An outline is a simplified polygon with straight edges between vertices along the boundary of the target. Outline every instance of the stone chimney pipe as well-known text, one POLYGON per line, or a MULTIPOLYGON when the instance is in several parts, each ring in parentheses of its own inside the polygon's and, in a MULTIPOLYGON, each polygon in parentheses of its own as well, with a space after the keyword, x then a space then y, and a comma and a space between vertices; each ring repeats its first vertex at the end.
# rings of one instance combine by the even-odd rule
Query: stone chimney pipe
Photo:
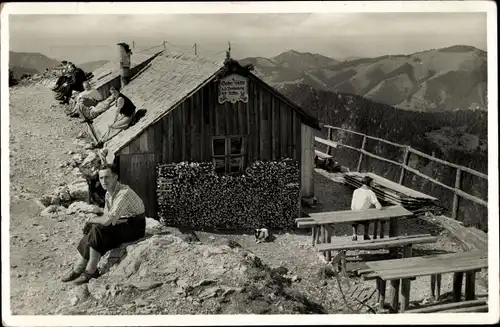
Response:
POLYGON ((121 80, 122 86, 128 84, 130 80, 131 76, 131 62, 130 58, 132 53, 130 50, 129 46, 125 43, 117 43, 120 66, 121 76, 121 80))

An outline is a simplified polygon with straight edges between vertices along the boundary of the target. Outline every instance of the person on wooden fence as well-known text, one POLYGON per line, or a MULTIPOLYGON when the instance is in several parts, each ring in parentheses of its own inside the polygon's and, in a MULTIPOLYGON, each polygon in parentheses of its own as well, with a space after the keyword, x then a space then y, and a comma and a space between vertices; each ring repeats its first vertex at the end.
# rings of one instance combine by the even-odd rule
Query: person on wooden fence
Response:
POLYGON ((102 186, 106 191, 105 202, 104 215, 99 217, 94 218, 86 222, 83 232, 84 234, 77 248, 80 254, 79 260, 73 268, 62 279, 63 282, 75 281, 75 283, 80 284, 88 283, 92 279, 100 276, 97 266, 101 256, 111 249, 119 247, 121 244, 138 240, 145 236, 145 228, 146 224, 145 215, 145 208, 142 200, 129 186, 122 184, 118 181, 118 174, 116 166, 112 164, 108 164, 99 170, 99 179, 102 186))
MULTIPOLYGON (((375 194, 370 188, 373 179, 369 176, 365 176, 362 180, 362 186, 354 191, 351 204, 351 210, 364 210, 370 208, 373 204, 377 209, 381 209, 382 207, 375 194)), ((368 221, 363 223, 364 229, 364 240, 369 240, 370 238, 368 233, 369 229, 370 221, 368 221)), ((353 233, 352 240, 357 242, 357 236, 358 224, 352 224, 352 229, 353 233)))

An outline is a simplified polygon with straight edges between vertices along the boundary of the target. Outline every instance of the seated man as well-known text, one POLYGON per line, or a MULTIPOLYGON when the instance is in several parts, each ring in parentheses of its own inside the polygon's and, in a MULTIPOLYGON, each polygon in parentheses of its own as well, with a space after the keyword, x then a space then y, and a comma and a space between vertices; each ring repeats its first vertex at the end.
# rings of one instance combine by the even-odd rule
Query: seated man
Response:
MULTIPOLYGON (((364 210, 370 208, 373 204, 377 209, 381 209, 382 207, 377 198, 374 192, 369 188, 372 182, 372 178, 365 176, 362 181, 362 186, 354 191, 351 204, 351 210, 364 210)), ((366 221, 368 222, 363 223, 364 229, 364 240, 369 240, 370 238, 368 232, 370 221, 366 221)), ((355 241, 357 240, 357 232, 358 224, 352 224, 353 232, 352 240, 355 241)))
POLYGON ((52 91, 58 92, 59 88, 66 82, 69 80, 69 76, 68 72, 69 64, 66 60, 63 60, 60 65, 62 68, 61 75, 56 82, 55 86, 52 89, 52 91))
POLYGON ((89 82, 85 81, 83 84, 84 91, 80 92, 76 97, 76 103, 74 109, 68 114, 73 115, 81 114, 86 118, 90 116, 90 112, 91 108, 95 107, 101 100, 102 102, 102 97, 100 93, 96 89, 92 89, 89 82))
POLYGON ((119 247, 121 244, 138 240, 144 237, 146 224, 144 203, 136 193, 129 187, 118 182, 118 176, 115 165, 106 165, 101 168, 99 172, 99 182, 106 191, 105 200, 104 216, 93 218, 86 223, 84 230, 84 235, 77 248, 80 254, 79 260, 70 272, 62 278, 63 283, 75 280, 79 284, 87 283, 93 278, 98 278, 99 274, 97 266, 101 256, 111 249, 119 247))
POLYGON ((112 130, 116 130, 120 131, 127 128, 131 123, 133 119, 136 112, 136 107, 130 99, 118 91, 115 87, 111 87, 110 91, 116 101, 116 113, 115 118, 113 124, 109 125, 108 130, 102 138, 101 142, 104 143, 106 142, 112 130))
POLYGON ((73 63, 69 67, 70 79, 60 87, 61 99, 62 100, 61 104, 68 104, 74 90, 75 91, 80 92, 84 90, 83 87, 83 83, 86 79, 85 73, 79 68, 77 68, 73 63))

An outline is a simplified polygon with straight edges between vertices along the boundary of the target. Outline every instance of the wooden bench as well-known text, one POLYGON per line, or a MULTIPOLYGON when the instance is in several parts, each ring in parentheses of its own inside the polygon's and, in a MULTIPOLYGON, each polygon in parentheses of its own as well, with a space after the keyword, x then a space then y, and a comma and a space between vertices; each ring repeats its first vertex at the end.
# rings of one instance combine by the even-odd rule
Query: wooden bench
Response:
POLYGON ((455 313, 474 312, 488 312, 488 305, 486 300, 467 300, 469 301, 456 302, 441 304, 435 304, 413 309, 407 310, 406 313, 427 313, 444 312, 442 313, 451 312, 455 313))
POLYGON ((377 287, 379 294, 380 309, 384 307, 386 282, 389 281, 393 296, 389 303, 394 312, 398 312, 399 294, 400 283, 401 285, 401 299, 400 312, 404 312, 408 309, 410 296, 410 281, 416 277, 431 276, 431 287, 436 286, 432 284, 433 276, 437 276, 446 273, 453 273, 453 302, 460 302, 462 295, 462 285, 465 274, 465 300, 475 300, 475 277, 477 272, 488 266, 487 257, 487 253, 481 252, 464 252, 462 253, 456 253, 388 260, 365 263, 370 271, 364 278, 366 279, 376 279, 377 287))
POLYGON ((323 253, 333 251, 361 250, 388 249, 400 247, 403 247, 403 252, 407 257, 411 257, 412 251, 412 245, 417 244, 433 243, 437 242, 438 237, 427 234, 421 234, 419 235, 415 235, 399 236, 386 238, 357 241, 348 241, 336 243, 327 243, 319 244, 315 246, 318 251, 323 253))
MULTIPOLYGON (((386 221, 389 221, 389 237, 397 236, 398 232, 397 217, 410 216, 414 214, 400 206, 389 206, 378 209, 375 208, 355 211, 353 210, 348 210, 331 212, 311 213, 309 217, 297 218, 295 221, 298 228, 312 228, 312 244, 313 246, 321 241, 321 243, 329 243, 332 235, 331 230, 331 226, 337 224, 347 224, 369 222, 375 222, 373 238, 384 238, 384 226, 386 221), (378 232, 377 224, 380 224, 380 232, 378 232)), ((327 256, 327 260, 331 259, 327 256)))
POLYGON ((321 158, 325 160, 333 159, 333 156, 327 154, 318 150, 315 150, 315 156, 321 158))

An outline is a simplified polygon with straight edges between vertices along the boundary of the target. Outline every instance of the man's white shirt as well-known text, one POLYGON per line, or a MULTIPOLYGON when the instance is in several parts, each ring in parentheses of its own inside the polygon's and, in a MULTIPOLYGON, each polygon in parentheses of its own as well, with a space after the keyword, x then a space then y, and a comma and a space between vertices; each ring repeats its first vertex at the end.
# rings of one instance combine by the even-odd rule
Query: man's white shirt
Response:
POLYGON ((379 209, 382 207, 377 198, 375 194, 372 190, 363 188, 357 188, 353 193, 351 205, 351 210, 363 210, 367 209, 371 207, 371 205, 375 205, 375 207, 379 209))

